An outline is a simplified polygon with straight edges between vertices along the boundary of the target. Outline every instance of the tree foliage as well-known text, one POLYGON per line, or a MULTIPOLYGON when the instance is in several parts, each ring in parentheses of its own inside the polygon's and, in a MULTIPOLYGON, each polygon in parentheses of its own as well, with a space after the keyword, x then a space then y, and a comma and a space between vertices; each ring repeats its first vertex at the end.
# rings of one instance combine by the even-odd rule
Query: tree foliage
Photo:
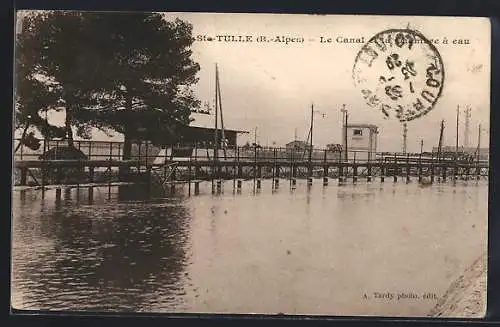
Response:
POLYGON ((50 109, 65 110, 66 114, 64 137, 70 141, 73 137, 70 126, 75 126, 80 137, 89 138, 91 128, 124 133, 125 141, 124 157, 130 156, 131 138, 137 135, 136 131, 141 129, 147 131, 141 136, 156 142, 164 142, 167 135, 173 139, 176 125, 189 123, 191 110, 200 106, 190 87, 196 83, 199 65, 191 59, 192 26, 182 20, 166 21, 161 14, 147 13, 59 12, 50 12, 41 15, 29 17, 18 38, 17 73, 19 77, 16 112, 19 123, 26 122, 29 113, 34 125, 45 135, 61 135, 61 130, 50 126, 40 113, 50 109))

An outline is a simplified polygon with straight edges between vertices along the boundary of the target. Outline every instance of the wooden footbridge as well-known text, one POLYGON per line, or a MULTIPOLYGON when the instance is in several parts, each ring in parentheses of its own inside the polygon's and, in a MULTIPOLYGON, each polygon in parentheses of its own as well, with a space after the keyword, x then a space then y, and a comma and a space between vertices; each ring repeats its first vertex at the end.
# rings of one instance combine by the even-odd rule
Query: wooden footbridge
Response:
POLYGON ((363 159, 356 159, 356 154, 348 156, 349 160, 345 160, 339 153, 333 153, 327 150, 316 150, 310 154, 275 148, 268 148, 264 150, 253 149, 249 151, 240 149, 216 156, 194 154, 187 157, 159 156, 137 156, 129 160, 119 160, 115 158, 83 160, 15 160, 14 165, 19 178, 18 185, 41 187, 52 184, 75 184, 64 181, 68 174, 72 177, 78 172, 79 177, 76 184, 93 184, 110 185, 114 183, 140 183, 164 187, 168 185, 188 184, 190 191, 193 184, 197 194, 200 181, 211 181, 215 192, 223 180, 234 180, 235 188, 241 188, 241 180, 254 180, 260 189, 261 179, 272 179, 273 188, 279 184, 279 179, 288 179, 292 187, 298 178, 308 179, 308 184, 313 184, 313 178, 322 178, 324 185, 328 184, 328 178, 338 179, 339 183, 356 182, 361 179, 371 182, 378 178, 382 183, 388 178, 396 182, 400 179, 409 182, 412 178, 427 182, 454 180, 478 180, 489 176, 489 164, 487 160, 443 157, 438 157, 433 154, 373 154, 363 159))

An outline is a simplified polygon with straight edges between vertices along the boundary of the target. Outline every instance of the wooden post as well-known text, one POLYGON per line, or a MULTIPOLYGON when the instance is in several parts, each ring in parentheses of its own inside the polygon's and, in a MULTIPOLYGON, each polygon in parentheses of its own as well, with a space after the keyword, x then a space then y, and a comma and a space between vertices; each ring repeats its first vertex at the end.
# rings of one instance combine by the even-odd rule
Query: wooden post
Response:
POLYGON ((151 167, 150 167, 146 165, 146 170, 147 186, 148 198, 151 193, 152 189, 152 174, 151 167))
POLYGON ((254 166, 253 173, 254 189, 255 189, 256 182, 257 176, 257 147, 255 143, 254 148, 254 166))
POLYGON ((148 148, 149 143, 147 139, 145 142, 145 165, 148 166, 149 162, 149 152, 148 154, 149 146, 148 148))
POLYGON ((407 154, 406 171, 406 183, 409 183, 410 181, 410 170, 409 157, 409 153, 407 154))
POLYGON ((231 177, 232 175, 233 185, 233 194, 236 188, 236 178, 237 170, 236 166, 233 166, 232 168, 231 177))
POLYGON ((191 190, 192 168, 192 163, 191 165, 192 160, 191 155, 189 159, 188 176, 188 193, 189 197, 191 194, 191 190))
POLYGON ((21 176, 20 185, 25 186, 27 183, 27 174, 28 168, 26 167, 22 167, 21 170, 21 176))
POLYGON ((393 174, 393 180, 395 184, 397 181, 398 166, 397 163, 397 155, 398 154, 394 153, 394 157, 393 174))
POLYGON ((77 184, 76 191, 76 202, 78 203, 80 200, 80 189, 79 184, 77 184))
POLYGON ((338 178, 338 182, 341 183, 343 182, 343 163, 341 162, 342 154, 341 152, 339 155, 339 159, 337 164, 338 178))
POLYGON ((479 181, 480 179, 480 167, 479 163, 480 155, 480 150, 481 132, 481 124, 479 124, 478 135, 478 142, 476 154, 476 180, 479 181))
POLYGON ((418 175, 418 182, 421 183, 422 181, 422 151, 419 156, 419 160, 418 175))
POLYGON ((385 181, 386 169, 386 159, 384 156, 381 161, 381 182, 383 183, 385 181))
POLYGON ((200 182, 199 181, 195 181, 194 186, 194 194, 197 195, 199 194, 199 186, 200 182))
MULTIPOLYGON (((348 153, 346 149, 346 155, 344 174, 344 181, 347 182, 348 175, 349 165, 348 153)), ((356 152, 354 152, 354 159, 355 161, 355 156, 356 152)))
POLYGON ((143 142, 139 141, 138 146, 138 150, 137 165, 137 169, 140 174, 142 164, 141 163, 141 143, 143 142))
POLYGON ((112 171, 111 158, 108 164, 108 169, 109 173, 108 180, 108 199, 110 199, 111 195, 111 191, 112 175, 112 171))
POLYGON ((355 183, 357 182, 358 174, 358 169, 356 161, 356 152, 354 152, 353 161, 353 165, 352 170, 353 168, 353 183, 355 183))
POLYGON ((272 189, 274 189, 275 183, 276 167, 277 163, 276 152, 276 148, 274 148, 273 151, 273 159, 272 176, 272 189))
POLYGON ((42 195, 42 199, 44 199, 45 193, 45 176, 47 168, 47 165, 45 160, 42 161, 41 176, 41 183, 42 195))
POLYGON ((59 187, 57 187, 56 190, 56 197, 55 199, 57 207, 59 204, 60 206, 61 199, 62 189, 59 187))
POLYGON ((93 202, 93 192, 94 188, 91 186, 89 186, 88 189, 88 203, 90 206, 93 202))
MULTIPOLYGON (((434 181, 434 155, 435 154, 431 153, 431 163, 430 167, 431 173, 430 171, 431 175, 431 183, 435 182, 434 181)), ((439 152, 438 155, 439 157, 439 152)))
MULTIPOLYGON (((94 189, 92 185, 88 187, 88 198, 89 204, 92 204, 93 202, 93 191, 94 189)), ((89 182, 92 184, 94 181, 94 168, 93 166, 89 166, 89 182)))
POLYGON ((371 182, 372 180, 372 172, 371 157, 371 153, 373 152, 369 152, 368 158, 367 169, 367 182, 371 182))
POLYGON ((171 194, 175 194, 176 190, 176 185, 175 183, 177 179, 176 173, 176 169, 175 165, 172 169, 171 176, 171 184, 170 190, 171 188, 171 194))

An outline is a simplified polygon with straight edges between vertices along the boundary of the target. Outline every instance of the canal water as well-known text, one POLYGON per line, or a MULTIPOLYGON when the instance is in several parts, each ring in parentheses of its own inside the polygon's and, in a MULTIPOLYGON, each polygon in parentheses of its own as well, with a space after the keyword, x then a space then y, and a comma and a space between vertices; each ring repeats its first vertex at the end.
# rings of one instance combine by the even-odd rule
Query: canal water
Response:
POLYGON ((202 183, 199 196, 188 196, 186 187, 178 189, 175 197, 146 196, 147 192, 132 186, 94 188, 91 200, 87 188, 64 190, 59 198, 54 190, 46 191, 43 197, 40 191, 13 191, 12 243, 12 306, 18 309, 67 310, 127 312, 187 312, 288 314, 425 316, 448 288, 486 249, 488 188, 486 181, 475 181, 440 184, 422 188, 416 183, 379 182, 339 185, 334 181, 324 188, 318 179, 309 189, 304 181, 298 181, 296 190, 291 190, 287 180, 282 180, 278 191, 271 190, 271 181, 263 181, 262 190, 254 192, 253 181, 244 182, 241 193, 233 192, 233 181, 226 181, 221 195, 212 195, 210 182, 202 183))

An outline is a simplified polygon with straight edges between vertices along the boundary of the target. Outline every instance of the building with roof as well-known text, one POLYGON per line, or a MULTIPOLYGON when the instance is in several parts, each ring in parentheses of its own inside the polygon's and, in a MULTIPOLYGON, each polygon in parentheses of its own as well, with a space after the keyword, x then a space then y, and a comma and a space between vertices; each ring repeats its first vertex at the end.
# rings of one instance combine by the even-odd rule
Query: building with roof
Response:
POLYGON ((310 144, 309 144, 304 141, 300 140, 295 140, 290 142, 285 145, 286 149, 293 150, 309 150, 310 148, 310 144))
MULTIPOLYGON (((370 124, 349 124, 343 126, 343 139, 342 143, 344 151, 347 146, 348 160, 354 160, 365 161, 374 159, 377 149, 377 138, 379 131, 378 126, 370 124)), ((343 158, 345 158, 345 154, 344 152, 343 158)))

